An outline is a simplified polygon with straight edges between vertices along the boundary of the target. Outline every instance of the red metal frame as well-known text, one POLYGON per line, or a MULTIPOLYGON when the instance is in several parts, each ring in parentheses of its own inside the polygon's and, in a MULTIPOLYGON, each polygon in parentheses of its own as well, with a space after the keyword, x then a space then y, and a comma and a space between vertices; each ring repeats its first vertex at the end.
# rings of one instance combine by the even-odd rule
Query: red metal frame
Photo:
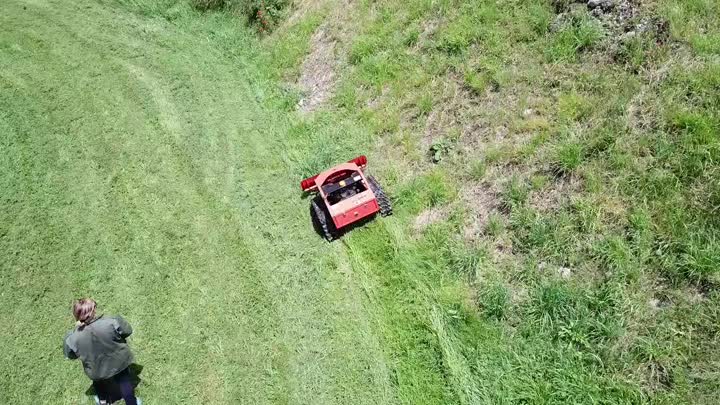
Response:
MULTIPOLYGON (((337 172, 336 167, 334 167, 314 176, 305 179, 301 181, 301 186, 302 190, 306 192, 310 192, 314 191, 318 186, 316 180, 320 175, 329 172, 337 172)), ((352 163, 356 165, 361 169, 365 168, 367 164, 367 156, 361 155, 347 162, 348 163, 352 163)))
POLYGON ((339 229, 359 220, 370 216, 379 212, 380 208, 375 195, 371 189, 363 170, 367 164, 367 158, 364 156, 360 156, 347 162, 336 166, 309 178, 302 180, 301 187, 305 192, 318 192, 321 196, 332 218, 336 228, 339 229), (328 204, 327 196, 322 186, 350 173, 356 173, 362 177, 362 181, 366 188, 366 190, 351 197, 332 205, 328 204))

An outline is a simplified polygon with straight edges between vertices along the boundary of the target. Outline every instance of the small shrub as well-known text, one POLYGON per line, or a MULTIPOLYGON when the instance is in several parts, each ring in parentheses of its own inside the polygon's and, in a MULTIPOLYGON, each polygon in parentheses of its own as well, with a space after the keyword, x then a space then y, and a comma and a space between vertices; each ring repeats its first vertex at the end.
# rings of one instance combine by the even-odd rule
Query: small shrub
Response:
POLYGON ((359 105, 359 100, 357 87, 353 85, 343 84, 336 90, 334 98, 337 105, 341 107, 345 108, 349 110, 357 109, 359 105))
POLYGON ((372 48, 367 50, 370 54, 363 56, 358 56, 362 54, 356 54, 351 58, 358 59, 351 62, 357 64, 361 67, 359 72, 368 83, 379 88, 405 75, 406 62, 405 56, 394 53, 381 51, 379 48, 372 48))
POLYGON ((454 185, 441 170, 432 172, 415 178, 400 189, 397 195, 396 202, 397 205, 406 209, 412 214, 416 214, 424 209, 429 208, 446 203, 456 196, 456 192, 454 185))
POLYGON ((226 0, 192 0, 192 5, 197 9, 205 11, 207 10, 218 9, 226 6, 226 0))
POLYGON ((571 3, 572 4, 576 2, 573 0, 551 0, 551 2, 550 2, 553 7, 555 12, 558 14, 566 12, 570 7, 571 3))
POLYGON ((616 62, 625 66, 632 72, 637 73, 646 63, 650 49, 654 44, 643 36, 636 35, 623 41, 615 52, 614 59, 616 62))
POLYGON ((541 3, 542 4, 530 4, 528 12, 525 15, 528 20, 528 22, 537 36, 545 35, 547 32, 553 17, 551 10, 546 5, 541 3))
POLYGON ((437 45, 438 49, 449 54, 460 54, 475 40, 474 29, 470 23, 465 19, 451 24, 440 33, 437 45))
POLYGON ((507 74, 502 70, 492 68, 494 69, 484 69, 480 71, 476 71, 472 70, 467 72, 464 77, 466 87, 477 95, 482 95, 487 88, 495 92, 499 91, 507 82, 508 80, 507 74))
POLYGON ((619 135, 623 133, 623 129, 614 127, 612 124, 608 126, 604 126, 595 130, 589 140, 586 152, 588 156, 597 156, 609 150, 613 145, 619 135))
POLYGON ((530 43, 546 34, 554 15, 551 8, 544 2, 525 2, 521 5, 516 3, 513 18, 508 22, 509 38, 504 39, 510 44, 520 42, 530 43))
POLYGON ((622 317, 618 315, 619 297, 619 292, 616 284, 604 283, 591 290, 584 291, 572 288, 564 282, 556 281, 544 282, 536 288, 529 303, 528 314, 531 321, 529 326, 550 335, 554 339, 565 341, 584 349, 597 350, 597 344, 604 342, 617 337, 621 334, 622 317))
POLYGON ((455 19, 448 21, 447 25, 438 31, 436 45, 438 49, 447 53, 455 55, 462 53, 471 45, 486 37, 491 30, 487 29, 499 18, 497 7, 492 3, 477 3, 469 2, 463 4, 459 13, 455 19))
POLYGON ((474 249, 458 243, 444 243, 440 245, 450 245, 449 251, 450 267, 456 272, 471 279, 474 277, 481 264, 487 259, 487 252, 481 249, 474 249))
POLYGON ((682 274, 688 279, 696 282, 715 278, 720 272, 720 245, 714 236, 698 235, 694 235, 685 245, 680 260, 682 274))
POLYGON ((568 286, 560 282, 553 282, 541 286, 537 289, 531 303, 530 314, 545 328, 552 328, 554 324, 570 321, 578 318, 577 309, 577 297, 568 286))
POLYGON ((373 132, 377 134, 388 134, 396 132, 400 126, 400 116, 398 111, 392 106, 388 106, 374 111, 366 110, 365 118, 373 132))
POLYGON ((596 232, 601 225, 601 213, 598 204, 587 199, 581 198, 574 201, 572 205, 572 211, 574 214, 574 221, 579 232, 588 233, 596 232))
POLYGON ((618 236, 609 236, 604 240, 599 242, 596 248, 596 256, 605 268, 611 271, 619 273, 622 276, 634 281, 637 277, 637 267, 634 255, 627 242, 622 238, 618 236))
POLYGON ((488 147, 484 152, 484 156, 485 160, 488 164, 492 164, 496 163, 501 162, 506 159, 511 155, 511 151, 509 147, 488 147))
POLYGON ((532 176, 530 181, 532 190, 536 190, 534 191, 540 190, 547 186, 550 182, 551 178, 549 176, 541 174, 536 174, 532 176))
POLYGON ((415 46, 418 42, 420 35, 420 31, 416 28, 412 28, 412 29, 405 33, 405 38, 404 36, 403 43, 408 47, 415 46))
POLYGON ((464 79, 466 87, 470 90, 477 95, 482 95, 488 86, 488 80, 487 76, 481 73, 474 71, 469 71, 465 73, 464 79))

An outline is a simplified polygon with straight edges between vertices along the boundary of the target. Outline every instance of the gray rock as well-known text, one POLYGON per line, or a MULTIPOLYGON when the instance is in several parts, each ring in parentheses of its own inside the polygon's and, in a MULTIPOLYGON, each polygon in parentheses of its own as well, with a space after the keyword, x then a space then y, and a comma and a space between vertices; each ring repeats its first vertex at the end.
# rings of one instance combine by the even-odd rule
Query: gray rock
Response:
POLYGON ((607 11, 611 10, 614 6, 614 0, 588 0, 587 4, 588 8, 594 10, 599 9, 603 11, 607 11))

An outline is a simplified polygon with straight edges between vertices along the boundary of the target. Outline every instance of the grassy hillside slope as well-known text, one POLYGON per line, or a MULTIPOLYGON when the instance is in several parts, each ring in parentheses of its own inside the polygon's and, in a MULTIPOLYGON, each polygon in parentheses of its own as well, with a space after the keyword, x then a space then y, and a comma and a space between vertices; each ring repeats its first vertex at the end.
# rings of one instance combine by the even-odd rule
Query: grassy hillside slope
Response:
MULTIPOLYGON (((720 129, 720 38, 716 1, 654 1, 572 2, 533 0, 500 2, 480 1, 405 1, 329 3, 302 18, 291 18, 290 27, 271 36, 265 42, 284 51, 290 38, 308 30, 302 24, 317 24, 308 50, 311 59, 317 47, 332 45, 336 57, 333 99, 323 107, 367 123, 375 134, 377 155, 387 162, 389 176, 397 179, 396 197, 407 209, 406 232, 440 260, 444 268, 466 279, 473 308, 452 331, 457 343, 442 354, 462 403, 714 403, 720 385, 714 370, 720 353, 718 329, 718 274, 717 163, 720 129), (452 187, 446 198, 423 205, 403 204, 405 196, 438 183, 452 187), (489 339, 483 329, 497 334, 498 340, 489 339)), ((280 78, 303 83, 305 65, 288 62, 274 54, 286 68, 280 78)))

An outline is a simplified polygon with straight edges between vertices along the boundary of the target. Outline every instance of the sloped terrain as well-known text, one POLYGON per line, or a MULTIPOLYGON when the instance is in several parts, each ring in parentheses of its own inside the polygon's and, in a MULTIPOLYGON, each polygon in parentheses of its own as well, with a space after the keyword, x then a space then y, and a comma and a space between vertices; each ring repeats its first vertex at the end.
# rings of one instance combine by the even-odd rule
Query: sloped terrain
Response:
POLYGON ((72 324, 68 308, 73 297, 92 295, 108 313, 122 313, 138 330, 131 340, 142 369, 139 393, 149 403, 436 404, 715 403, 720 383, 716 373, 720 350, 717 152, 720 126, 720 29, 715 1, 545 1, 299 1, 273 17, 274 33, 230 8, 199 11, 183 0, 52 1, 10 0, 0 15, 0 264, 1 377, 0 403, 86 403, 87 382, 78 365, 61 359, 60 337, 72 324), (395 212, 328 245, 314 233, 298 181, 333 163, 367 152, 371 170, 394 198, 395 212))

